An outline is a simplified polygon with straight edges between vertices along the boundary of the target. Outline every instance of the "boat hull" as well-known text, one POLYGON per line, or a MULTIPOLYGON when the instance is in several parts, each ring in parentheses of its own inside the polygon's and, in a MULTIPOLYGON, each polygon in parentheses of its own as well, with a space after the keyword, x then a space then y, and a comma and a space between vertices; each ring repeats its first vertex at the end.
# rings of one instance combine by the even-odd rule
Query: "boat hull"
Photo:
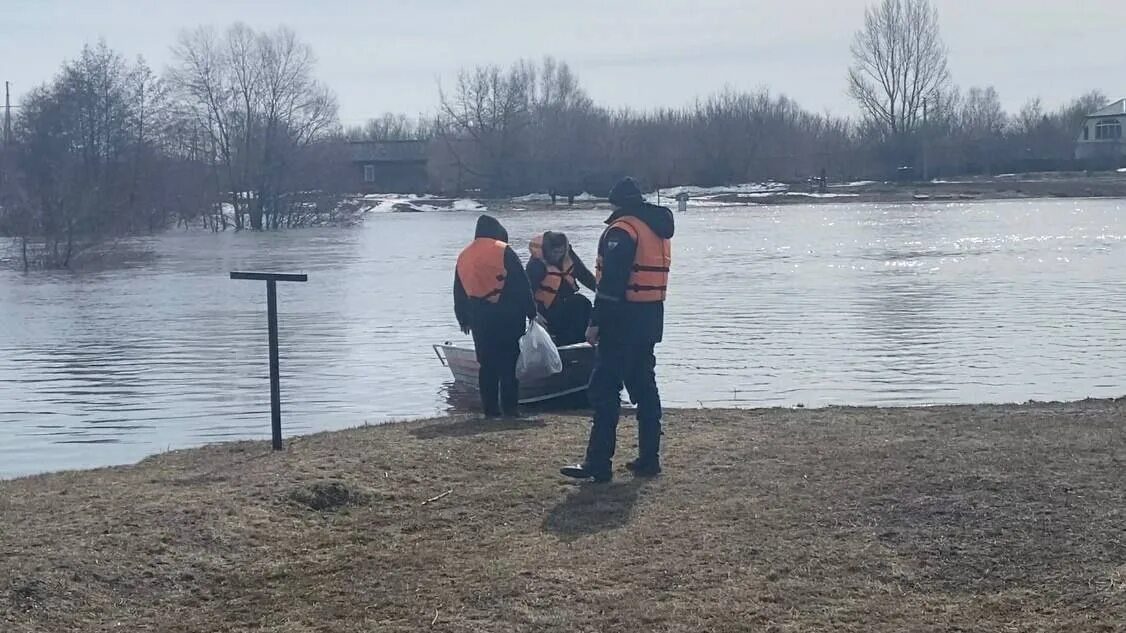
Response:
MULTIPOLYGON (((542 403, 580 394, 585 393, 594 361, 594 348, 584 343, 559 348, 560 357, 563 362, 563 370, 559 373, 545 378, 521 381, 519 399, 520 404, 542 403)), ((473 347, 447 343, 434 346, 435 354, 450 370, 456 384, 465 389, 478 393, 478 377, 479 367, 473 347)))

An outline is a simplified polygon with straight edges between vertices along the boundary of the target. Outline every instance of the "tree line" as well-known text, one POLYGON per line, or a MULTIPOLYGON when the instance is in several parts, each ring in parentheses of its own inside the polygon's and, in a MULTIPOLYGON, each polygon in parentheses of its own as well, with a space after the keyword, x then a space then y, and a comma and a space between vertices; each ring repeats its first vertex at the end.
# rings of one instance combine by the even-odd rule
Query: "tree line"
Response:
POLYGON ((85 46, 76 59, 65 62, 55 78, 24 96, 0 153, 0 233, 15 238, 23 266, 68 267, 75 257, 116 237, 155 232, 171 226, 196 223, 214 230, 295 226, 335 205, 333 185, 339 184, 340 136, 336 98, 314 75, 315 60, 311 49, 286 28, 260 33, 238 23, 222 32, 205 27, 185 32, 173 48, 173 64, 159 76, 142 59, 128 60, 103 42, 85 46))
POLYGON ((881 0, 867 10, 851 50, 852 62, 843 78, 861 113, 857 118, 818 113, 769 90, 743 91, 727 88, 681 107, 644 110, 614 109, 596 104, 566 62, 550 58, 468 68, 439 89, 433 114, 417 117, 388 113, 355 128, 341 128, 334 93, 317 80, 314 52, 289 29, 260 32, 238 23, 222 31, 204 27, 184 32, 172 48, 172 64, 162 73, 154 72, 143 59, 129 60, 103 42, 87 46, 49 81, 24 97, 0 150, 0 235, 14 237, 24 266, 67 266, 82 252, 118 237, 194 225, 216 230, 292 228, 336 211, 340 198, 357 186, 347 144, 354 141, 418 140, 428 144, 430 190, 435 193, 501 196, 554 190, 561 193, 604 192, 617 177, 631 173, 650 188, 687 184, 714 185, 769 181, 796 182, 822 174, 841 180, 907 178, 1075 168, 1074 143, 1084 117, 1108 101, 1093 91, 1051 111, 1032 98, 1017 112, 1006 112, 994 87, 958 88, 950 77, 937 12, 929 0, 881 0))
POLYGON ((602 192, 619 174, 634 174, 651 188, 690 184, 709 186, 762 181, 798 182, 824 173, 837 180, 881 180, 1086 168, 1073 159, 1075 139, 1085 116, 1108 103, 1105 96, 1093 90, 1052 111, 1038 99, 1031 99, 1016 113, 1005 112, 995 87, 972 87, 964 91, 946 82, 929 96, 884 120, 874 115, 852 118, 810 112, 786 96, 764 91, 738 91, 728 88, 683 107, 642 111, 609 109, 594 104, 564 63, 548 59, 538 65, 525 60, 505 69, 493 66, 464 70, 450 89, 441 93, 438 116, 416 119, 393 114, 346 133, 355 140, 430 139, 432 180, 436 189, 449 192, 477 189, 496 196, 549 190, 602 192), (559 72, 567 79, 557 87, 559 72))
POLYGON ((392 115, 348 133, 357 139, 427 138, 436 146, 433 179, 442 189, 478 188, 495 196, 553 188, 563 191, 604 191, 618 174, 635 174, 651 188, 685 184, 716 185, 773 180, 792 183, 824 174, 833 179, 922 179, 937 176, 992 174, 1007 172, 1090 168, 1073 159, 1075 139, 1085 116, 1108 103, 1105 95, 1093 90, 1056 109, 1048 111, 1036 97, 1015 113, 1005 112, 994 86, 959 88, 951 79, 937 11, 929 0, 882 0, 868 9, 851 48, 852 62, 845 77, 849 92, 861 110, 861 117, 842 117, 808 111, 789 98, 766 91, 738 91, 728 88, 683 107, 647 111, 615 110, 595 105, 567 64, 548 58, 538 64, 524 59, 505 69, 493 65, 463 70, 452 85, 440 91, 438 115, 424 120, 392 115))

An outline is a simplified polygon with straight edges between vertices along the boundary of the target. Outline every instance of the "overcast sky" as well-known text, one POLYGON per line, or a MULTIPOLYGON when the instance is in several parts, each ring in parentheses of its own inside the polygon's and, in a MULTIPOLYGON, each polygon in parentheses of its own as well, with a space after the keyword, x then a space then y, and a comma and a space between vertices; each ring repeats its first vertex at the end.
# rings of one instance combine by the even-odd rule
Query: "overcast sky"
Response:
MULTIPOLYGON (((319 76, 337 92, 343 123, 353 124, 386 111, 414 114, 435 110, 439 80, 449 84, 460 67, 485 63, 507 64, 520 57, 552 55, 568 62, 597 103, 616 106, 680 105, 727 85, 739 88, 767 87, 796 99, 807 109, 852 115, 856 109, 844 92, 849 46, 869 0, 570 0, 563 2, 504 0, 258 0, 0 0, 0 80, 11 80, 14 98, 51 77, 63 60, 73 58, 85 43, 101 39, 128 56, 142 55, 158 70, 169 62, 169 46, 182 28, 206 24, 221 26, 240 20, 259 30, 288 25, 317 52, 319 76)), ((1038 95, 1051 108, 1089 89, 1099 89, 1115 98, 1126 96, 1126 48, 1122 44, 1126 3, 1118 0, 937 0, 953 78, 960 86, 995 84, 1007 109, 1038 95)))

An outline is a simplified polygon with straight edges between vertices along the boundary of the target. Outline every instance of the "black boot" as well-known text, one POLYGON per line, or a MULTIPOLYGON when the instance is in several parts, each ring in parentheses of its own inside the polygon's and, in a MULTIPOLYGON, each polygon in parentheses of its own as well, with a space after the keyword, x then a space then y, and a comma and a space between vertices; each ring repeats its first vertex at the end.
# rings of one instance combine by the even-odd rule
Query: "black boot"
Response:
POLYGON ((614 435, 592 425, 584 460, 581 464, 561 468, 560 473, 567 477, 575 479, 592 479, 596 482, 601 483, 612 481, 612 456, 614 448, 614 435))
POLYGON ((640 458, 626 463, 625 468, 637 477, 655 477, 660 474, 662 470, 658 459, 644 461, 640 458))
POLYGON ((608 470, 602 471, 593 469, 585 462, 581 464, 561 468, 560 473, 564 476, 575 479, 588 480, 592 480, 596 483, 604 483, 612 481, 612 472, 608 470))
POLYGON ((660 452, 661 424, 659 420, 655 422, 639 423, 639 458, 626 463, 626 469, 638 477, 655 477, 661 473, 660 452))

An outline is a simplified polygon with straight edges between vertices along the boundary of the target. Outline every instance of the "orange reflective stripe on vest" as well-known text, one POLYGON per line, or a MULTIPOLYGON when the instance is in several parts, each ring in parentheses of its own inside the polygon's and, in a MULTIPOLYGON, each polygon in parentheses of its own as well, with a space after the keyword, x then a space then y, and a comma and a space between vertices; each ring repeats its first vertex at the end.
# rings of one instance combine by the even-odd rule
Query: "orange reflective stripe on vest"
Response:
POLYGON ((543 280, 535 290, 535 300, 548 309, 552 306, 563 284, 569 285, 572 289, 577 291, 578 286, 573 274, 574 265, 569 253, 564 258, 561 268, 548 263, 543 255, 542 242, 542 235, 538 235, 529 242, 529 249, 530 255, 544 263, 547 272, 543 280))
POLYGON ((462 251, 457 260, 457 274, 466 293, 471 299, 479 299, 493 303, 497 303, 504 288, 506 276, 505 261, 505 252, 508 246, 504 242, 487 238, 478 238, 462 251))
MULTIPOLYGON (((612 223, 606 230, 617 228, 626 232, 634 241, 636 245, 634 260, 627 286, 625 300, 629 302, 643 303, 660 302, 666 299, 669 274, 671 267, 671 241, 660 237, 644 222, 634 216, 625 216, 612 223)), ((601 282, 602 266, 602 258, 601 253, 596 262, 596 278, 601 282)))

